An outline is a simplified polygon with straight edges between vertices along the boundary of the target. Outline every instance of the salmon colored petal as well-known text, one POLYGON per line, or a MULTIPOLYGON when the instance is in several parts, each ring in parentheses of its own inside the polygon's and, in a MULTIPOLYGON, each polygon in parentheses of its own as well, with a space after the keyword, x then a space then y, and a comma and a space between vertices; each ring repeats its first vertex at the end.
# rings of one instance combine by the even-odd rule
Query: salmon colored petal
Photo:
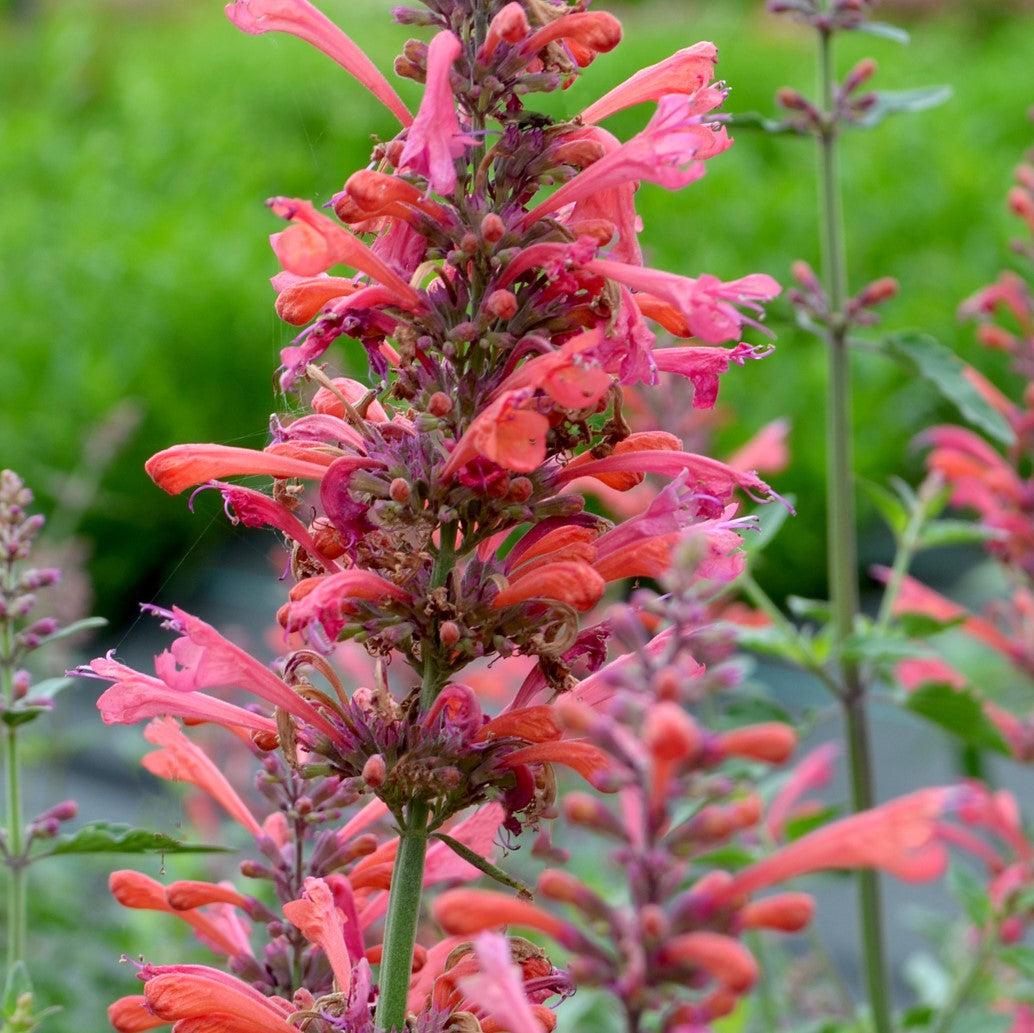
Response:
POLYGON ((326 468, 315 463, 256 450, 213 444, 183 444, 171 447, 152 456, 145 465, 145 470, 157 486, 173 496, 191 487, 229 476, 263 475, 278 478, 321 479, 326 468))

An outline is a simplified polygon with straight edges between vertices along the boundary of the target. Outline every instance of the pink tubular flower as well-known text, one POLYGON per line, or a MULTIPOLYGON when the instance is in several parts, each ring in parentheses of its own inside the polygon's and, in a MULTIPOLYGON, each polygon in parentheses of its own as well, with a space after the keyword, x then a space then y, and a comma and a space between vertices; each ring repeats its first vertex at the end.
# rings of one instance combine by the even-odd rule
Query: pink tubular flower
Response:
POLYGON ((752 438, 725 460, 729 466, 737 470, 755 470, 766 473, 781 473, 789 463, 789 451, 787 443, 790 427, 788 421, 780 419, 767 424, 752 438))
POLYGON ((257 838, 263 834, 261 828, 249 809, 222 773, 205 752, 185 735, 176 721, 171 718, 157 718, 148 725, 144 733, 147 741, 161 748, 143 756, 142 764, 149 772, 163 779, 190 783, 205 792, 222 805, 227 812, 257 838))
POLYGON ((742 343, 732 348, 692 347, 693 346, 657 349, 652 352, 652 358, 658 371, 674 373, 689 379, 694 386, 693 407, 699 409, 712 409, 717 401, 720 375, 728 371, 730 364, 744 365, 747 359, 762 359, 771 354, 771 348, 766 346, 757 347, 742 343))
POLYGON ((237 0, 226 5, 225 11, 231 22, 244 32, 255 35, 276 31, 296 36, 316 47, 346 70, 390 110, 405 127, 412 122, 412 116, 391 85, 362 50, 348 36, 320 11, 305 0, 237 0))
POLYGON ((573 560, 557 560, 536 566, 530 570, 514 577, 510 584, 496 595, 492 603, 493 610, 533 600, 555 600, 565 603, 580 612, 587 612, 599 601, 605 589, 605 580, 593 567, 583 561, 573 560))
POLYGON ((755 274, 725 283, 710 275, 705 275, 696 279, 608 260, 597 259, 587 263, 587 268, 638 291, 644 291, 671 305, 686 319, 691 333, 710 344, 719 344, 739 336, 745 323, 759 325, 741 314, 735 306, 749 307, 760 314, 759 302, 770 300, 780 294, 781 288, 775 280, 764 274, 755 274))
POLYGON ((423 302, 419 294, 365 244, 348 230, 314 208, 310 202, 286 197, 276 197, 267 202, 274 214, 292 223, 287 229, 272 235, 270 239, 274 252, 286 271, 302 276, 311 277, 323 272, 335 264, 347 264, 371 277, 392 293, 396 304, 404 308, 414 310, 422 308, 423 302))
MULTIPOLYGON (((233 729, 241 729, 273 735, 277 732, 275 722, 245 709, 204 693, 193 691, 185 692, 171 687, 161 678, 135 671, 108 656, 93 660, 88 666, 78 669, 75 673, 82 676, 111 680, 113 684, 99 697, 97 705, 105 724, 133 724, 145 719, 167 715, 197 722, 211 722, 233 729)), ((158 657, 156 667, 167 662, 158 657)))
POLYGON ((673 94, 692 94, 712 81, 718 54, 715 45, 709 42, 699 42, 674 54, 660 62, 641 69, 585 109, 580 116, 584 124, 596 123, 623 109, 643 102, 660 100, 663 96, 673 94))
POLYGON ((677 94, 662 97, 653 117, 641 133, 603 156, 561 187, 524 217, 524 225, 528 226, 567 205, 631 181, 646 180, 671 189, 678 189, 699 178, 704 172, 703 161, 720 153, 731 144, 724 130, 702 124, 702 116, 724 100, 724 92, 709 88, 689 97, 677 94))
POLYGON ((768 834, 775 840, 781 839, 787 822, 804 796, 829 784, 833 777, 838 748, 835 743, 825 743, 812 751, 799 762, 790 773, 785 782, 768 807, 765 823, 768 834))
POLYGON ((400 171, 408 170, 427 179, 430 187, 442 196, 451 195, 457 186, 456 159, 462 156, 466 148, 475 142, 472 137, 461 133, 450 81, 452 65, 462 52, 462 45, 453 32, 441 31, 433 38, 428 48, 426 87, 417 116, 408 130, 399 165, 400 171))
POLYGON ((341 626, 343 614, 348 614, 352 600, 385 600, 408 601, 409 595, 399 587, 370 571, 352 569, 329 575, 307 579, 298 583, 292 591, 285 615, 287 631, 299 631, 319 622, 331 637, 335 637, 341 626))
POLYGON ((611 454, 605 458, 577 464, 570 464, 558 473, 557 480, 561 485, 577 477, 597 477, 602 474, 621 473, 654 473, 672 477, 685 473, 687 486, 712 496, 721 503, 726 503, 737 488, 744 490, 749 496, 761 502, 778 498, 766 483, 753 474, 734 470, 719 461, 690 453, 652 449, 611 454))
POLYGON ((146 472, 158 487, 172 495, 222 477, 261 475, 277 478, 321 479, 327 470, 324 464, 268 452, 230 446, 210 444, 180 444, 164 450, 151 457, 145 465, 146 472))
POLYGON ((270 527, 280 531, 303 547, 309 555, 329 572, 335 572, 340 569, 338 564, 324 556, 306 528, 294 514, 283 505, 265 494, 248 488, 219 481, 212 481, 201 488, 215 488, 222 495, 227 513, 234 524, 241 523, 248 527, 270 527))
POLYGON ((497 12, 490 22, 485 41, 478 54, 479 61, 487 62, 495 52, 496 48, 503 42, 514 44, 518 43, 526 37, 530 30, 527 16, 521 3, 513 0, 497 12))
POLYGON ((869 810, 835 821, 783 847, 774 854, 739 871, 718 893, 721 899, 730 900, 749 895, 760 889, 817 871, 877 868, 908 881, 926 881, 939 877, 947 864, 947 851, 938 838, 938 822, 951 803, 958 799, 959 789, 952 787, 938 787, 920 790, 869 810))
POLYGON ((478 965, 477 973, 459 978, 459 987, 486 1015, 510 1033, 542 1033, 543 1025, 536 1016, 527 997, 522 976, 513 962, 507 937, 497 933, 483 932, 474 939, 474 950, 478 965))
POLYGON ((309 877, 305 880, 303 897, 283 905, 283 911, 289 921, 299 928, 305 937, 323 951, 332 969, 339 992, 347 993, 350 987, 352 966, 345 943, 343 928, 343 916, 335 905, 333 893, 327 883, 322 879, 309 877))

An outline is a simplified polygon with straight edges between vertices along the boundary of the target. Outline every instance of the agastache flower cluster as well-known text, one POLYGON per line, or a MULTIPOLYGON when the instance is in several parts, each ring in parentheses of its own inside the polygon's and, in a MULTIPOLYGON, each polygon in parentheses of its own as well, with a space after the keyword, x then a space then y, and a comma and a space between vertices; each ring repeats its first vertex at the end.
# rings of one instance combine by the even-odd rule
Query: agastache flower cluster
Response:
MULTIPOLYGON (((107 723, 157 719, 148 735, 163 745, 158 772, 182 778, 180 733, 172 718, 223 725, 270 754, 263 783, 290 827, 250 828, 266 861, 246 872, 270 879, 293 932, 268 919, 269 948, 259 960, 221 926, 217 935, 246 989, 206 971, 145 969, 146 991, 124 1024, 174 1020, 182 1033, 217 1012, 221 1029, 396 1030, 445 1030, 457 1011, 472 1016, 466 1028, 531 1033, 553 1022, 542 1003, 564 989, 549 963, 528 946, 487 935, 447 968, 453 983, 414 999, 412 982, 421 893, 437 851, 499 878, 485 844, 464 843, 457 821, 475 805, 511 837, 558 814, 556 767, 569 768, 600 791, 621 788, 614 746, 570 713, 597 704, 593 679, 607 658, 610 622, 581 625, 613 581, 661 576, 687 537, 699 552, 694 578, 724 583, 742 571, 737 492, 763 502, 777 497, 755 472, 688 451, 667 431, 632 431, 622 415, 622 390, 674 373, 692 385, 694 407, 713 407, 721 373, 771 350, 740 342, 779 287, 762 273, 727 282, 648 269, 639 248, 635 192, 644 181, 672 190, 693 182, 732 141, 714 114, 727 92, 714 78, 717 50, 701 42, 641 71, 564 123, 525 109, 528 94, 572 85, 579 70, 620 43, 621 26, 610 14, 554 3, 440 3, 396 13, 399 22, 431 28, 431 39, 407 43, 395 69, 425 86, 415 115, 357 46, 306 0, 238 0, 226 8, 231 22, 248 33, 284 32, 307 39, 352 74, 402 126, 323 208, 298 198, 274 197, 268 207, 289 225, 270 239, 282 271, 273 278, 278 315, 304 330, 281 354, 280 387, 300 394, 299 403, 271 420, 271 444, 261 450, 209 444, 176 445, 152 457, 146 471, 169 494, 216 490, 233 522, 276 529, 288 542, 290 587, 278 617, 288 651, 273 669, 177 606, 157 613, 176 637, 147 675, 104 656, 83 671, 113 682, 98 703, 107 723), (362 791, 375 795, 374 813, 393 818, 399 838, 370 854, 384 922, 376 984, 356 953, 363 920, 333 878, 356 875, 338 832, 313 829, 362 791), (617 526, 587 511, 574 481, 628 492, 652 473, 667 482, 643 510, 617 526), (532 666, 493 717, 465 678, 468 668, 517 656, 532 666), (359 644, 377 661, 370 685, 346 689, 334 666, 343 640, 359 644), (358 343, 368 361, 369 385, 324 366, 339 339, 358 343), (649 104, 653 108, 642 130, 623 143, 598 124, 625 107, 649 104), (407 664, 418 683, 401 696, 388 686, 389 665, 407 664), (231 480, 252 475, 274 479, 270 493, 231 480), (691 343, 661 347, 653 324, 691 343), (325 960, 310 964, 302 937, 318 945, 325 960), (248 707, 224 698, 227 689, 249 693, 248 707)), ((261 922, 271 913, 226 891, 191 897, 147 884, 145 906, 182 911, 176 901, 235 907, 261 922)), ((707 740, 704 767, 737 752, 732 734, 707 740)), ((683 782, 655 786, 655 808, 683 782)), ((133 897, 138 877, 121 875, 133 897)))

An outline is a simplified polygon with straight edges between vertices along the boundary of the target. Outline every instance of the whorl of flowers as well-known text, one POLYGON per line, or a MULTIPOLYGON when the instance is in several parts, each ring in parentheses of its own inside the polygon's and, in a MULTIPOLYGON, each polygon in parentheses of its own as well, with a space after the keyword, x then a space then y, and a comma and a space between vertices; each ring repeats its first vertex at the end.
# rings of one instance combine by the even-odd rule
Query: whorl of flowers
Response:
POLYGON ((526 94, 570 84, 579 69, 620 42, 620 24, 608 14, 549 4, 432 5, 431 11, 398 11, 399 21, 432 27, 430 43, 408 42, 396 70, 425 84, 423 100, 412 118, 353 43, 303 0, 240 0, 227 8, 231 21, 250 32, 287 31, 313 42, 355 75, 404 122, 399 136, 375 146, 370 166, 351 175, 326 214, 306 201, 274 197, 269 208, 290 224, 270 240, 284 270, 274 278, 278 313, 289 322, 310 324, 283 354, 282 388, 315 382, 305 411, 274 419, 272 443, 262 451, 215 445, 179 445, 153 456, 146 469, 170 493, 210 487, 222 493, 231 520, 279 529, 291 542, 293 584, 279 621, 308 645, 299 658, 327 652, 336 639, 355 638, 377 657, 399 654, 423 675, 420 692, 400 701, 383 692, 337 697, 311 682, 307 659, 289 659, 277 676, 191 616, 174 609, 166 619, 180 635, 139 705, 140 678, 99 660, 94 671, 118 681, 104 705, 109 720, 166 712, 239 724, 348 778, 362 777, 397 815, 418 799, 432 805, 436 824, 477 801, 503 795, 512 814, 542 810, 542 787, 526 790, 546 762, 566 764, 593 781, 603 761, 588 743, 565 743, 549 709, 516 707, 487 724, 461 672, 475 659, 518 654, 538 658, 546 698, 571 686, 575 658, 601 661, 607 628, 579 629, 579 616, 597 604, 611 580, 663 572, 676 542, 691 530, 706 537, 714 559, 706 576, 728 577, 737 571, 736 491, 767 500, 772 492, 756 475, 686 451, 670 433, 630 433, 621 413, 621 386, 655 381, 661 369, 693 379, 698 405, 713 405, 718 375, 730 362, 765 353, 734 341, 779 287, 762 274, 724 283, 706 274, 694 279, 644 267, 636 238, 635 189, 644 179, 672 189, 693 181, 731 141, 711 114, 726 92, 714 81, 715 47, 699 43, 635 75, 567 123, 526 112, 526 94), (617 527, 590 513, 568 484, 578 476, 629 489, 648 473, 671 480, 647 511, 617 527), (363 344, 373 387, 325 373, 314 364, 341 335, 363 344), (276 722, 211 704, 204 690, 233 683, 245 687, 277 710, 276 722), (642 131, 623 144, 596 123, 624 107, 647 102, 656 108, 642 131), (707 347, 658 348, 650 320, 707 347), (272 496, 225 480, 251 473, 275 478, 272 496))

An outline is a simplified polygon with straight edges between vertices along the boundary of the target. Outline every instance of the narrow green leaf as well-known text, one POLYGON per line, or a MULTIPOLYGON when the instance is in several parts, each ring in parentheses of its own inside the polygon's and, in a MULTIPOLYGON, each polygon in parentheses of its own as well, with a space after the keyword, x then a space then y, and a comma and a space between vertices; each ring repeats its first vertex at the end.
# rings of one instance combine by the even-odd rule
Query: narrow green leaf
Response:
POLYGON ((812 621, 823 624, 831 620, 832 612, 830 603, 825 600, 817 600, 791 595, 786 598, 787 608, 799 619, 812 621))
POLYGON ((24 961, 19 959, 7 968, 2 1001, 0 1007, 5 1018, 10 1018, 17 1012, 19 999, 24 995, 32 993, 32 985, 28 970, 24 961))
POLYGON ((991 918, 991 906, 986 886, 973 872, 970 868, 958 863, 953 863, 948 873, 947 882, 949 890, 962 906, 967 916, 974 925, 982 928, 991 918))
POLYGON ((1012 967, 1022 974, 1024 978, 1034 982, 1034 948, 1020 944, 999 948, 997 955, 998 960, 1012 967))
POLYGON ((931 683, 922 686, 910 694, 905 702, 906 709, 930 721, 975 747, 1008 754, 1009 750, 999 731, 986 716, 980 702, 969 689, 959 689, 947 684, 931 683))
POLYGON ((857 119, 856 124, 868 128, 874 127, 891 115, 917 112, 941 105, 951 98, 953 93, 952 88, 946 85, 941 85, 898 91, 876 91, 876 102, 857 119))
POLYGON ((840 652, 844 659, 877 663, 889 663, 914 657, 916 653, 916 645, 902 636, 866 631, 857 631, 843 641, 840 652))
POLYGON ((840 816, 840 809, 834 806, 830 806, 821 809, 814 813, 808 813, 791 819, 787 821, 784 832, 786 841, 791 842, 819 828, 840 816))
POLYGON ((898 498, 890 491, 878 484, 859 477, 858 482, 863 491, 894 535, 899 538, 907 527, 909 520, 909 514, 898 498))
POLYGON ((32 685, 31 690, 31 696, 51 699, 77 682, 75 678, 62 676, 45 679, 32 685))
POLYGON ((789 121, 771 119, 757 112, 733 113, 725 120, 737 127, 759 129, 765 132, 773 134, 782 134, 796 131, 789 121))
POLYGON ((47 636, 42 643, 42 647, 56 641, 66 638, 81 632, 105 627, 108 623, 104 617, 95 616, 76 621, 59 629, 51 635, 47 636))
POLYGON ((1005 418, 983 398, 965 376, 966 366, 953 352, 931 336, 913 332, 885 336, 880 343, 880 350, 913 373, 922 377, 938 389, 942 396, 954 404, 964 418, 1000 443, 1008 445, 1013 443, 1014 435, 1005 418))
POLYGON ((164 853, 169 854, 231 852, 228 848, 213 845, 184 843, 164 833, 138 829, 119 823, 97 822, 85 825, 74 832, 57 838, 42 856, 91 853, 164 853))
POLYGON ((958 545, 971 545, 981 544, 1000 537, 1000 533, 995 530, 970 521, 951 519, 940 519, 927 524, 919 538, 918 545, 919 549, 958 545))
POLYGON ((874 22, 870 21, 863 23, 857 27, 859 31, 890 40, 903 45, 908 45, 912 39, 909 34, 904 28, 883 22, 874 22))
POLYGON ((902 612, 896 618, 897 624, 906 635, 911 638, 924 638, 941 633, 964 622, 965 617, 961 615, 950 620, 941 620, 919 612, 902 612))
POLYGON ((49 707, 29 705, 7 710, 0 714, 0 720, 9 727, 17 727, 28 723, 34 720, 42 714, 50 711, 49 707))

